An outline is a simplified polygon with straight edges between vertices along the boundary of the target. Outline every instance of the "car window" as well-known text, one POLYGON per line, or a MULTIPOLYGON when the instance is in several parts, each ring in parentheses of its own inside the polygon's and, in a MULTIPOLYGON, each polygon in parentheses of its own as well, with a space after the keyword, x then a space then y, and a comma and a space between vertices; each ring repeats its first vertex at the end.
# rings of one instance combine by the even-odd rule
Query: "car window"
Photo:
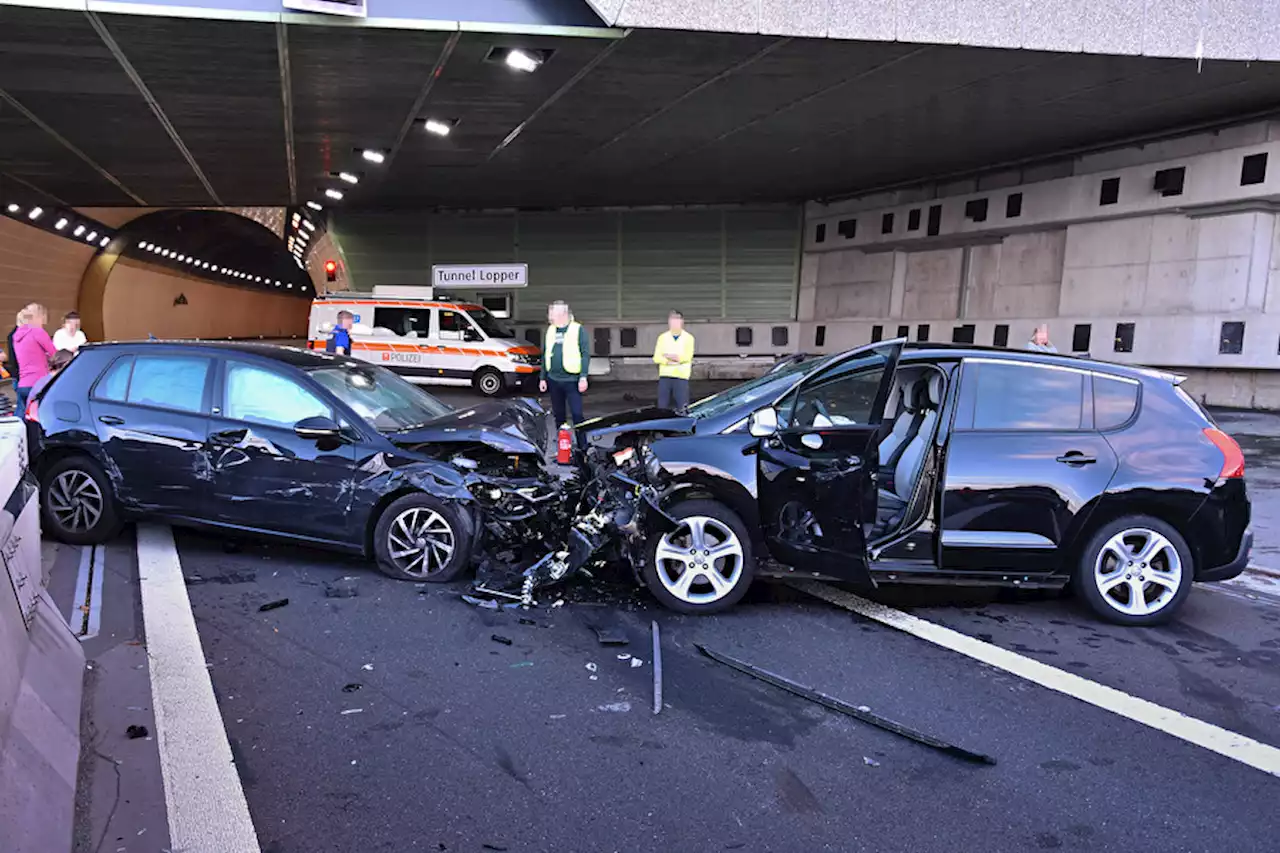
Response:
POLYGON ((977 368, 973 428, 981 430, 1078 430, 1081 426, 1084 374, 1073 370, 1056 369, 1030 364, 1000 363, 981 363, 970 366, 977 368))
POLYGON ((440 308, 438 312, 439 322, 439 336, 441 340, 462 340, 480 337, 474 332, 469 322, 462 312, 440 308))
POLYGON ((384 329, 400 336, 411 338, 426 338, 429 334, 430 309, 419 308, 376 307, 374 311, 373 324, 375 329, 384 329))
POLYGON ((158 356, 135 357, 125 402, 185 412, 202 412, 204 392, 210 365, 209 359, 189 356, 158 356))
POLYGON ((94 390, 94 396, 99 399, 117 402, 125 402, 134 361, 132 357, 123 357, 114 361, 98 382, 94 390))
POLYGON ((328 367, 308 371, 311 378, 381 432, 402 431, 423 425, 452 411, 451 407, 385 369, 369 366, 346 365, 338 368, 328 367))
POLYGON ((881 352, 872 352, 862 357, 852 359, 839 366, 834 372, 812 384, 803 386, 785 402, 779 420, 784 427, 796 429, 823 428, 871 424, 887 360, 881 352))
POLYGON ((1112 429, 1120 426, 1130 419, 1136 407, 1138 396, 1138 386, 1136 382, 1122 380, 1097 374, 1093 374, 1094 415, 1096 428, 1100 430, 1112 429))
POLYGON ((332 408, 295 381, 272 371, 250 365, 232 362, 227 367, 223 413, 226 418, 253 423, 290 428, 305 418, 318 416, 332 418, 332 408))

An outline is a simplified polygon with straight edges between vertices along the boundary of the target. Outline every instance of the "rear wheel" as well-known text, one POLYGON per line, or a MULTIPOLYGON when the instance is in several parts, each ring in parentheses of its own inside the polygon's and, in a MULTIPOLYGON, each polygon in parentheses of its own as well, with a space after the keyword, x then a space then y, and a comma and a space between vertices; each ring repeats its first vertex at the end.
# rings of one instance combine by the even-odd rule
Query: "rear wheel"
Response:
POLYGON ((1146 516, 1134 515, 1120 518, 1098 528, 1083 550, 1073 578, 1076 591, 1098 615, 1111 622, 1129 626, 1144 626, 1161 624, 1170 620, 1185 601, 1194 579, 1194 567, 1191 552, 1182 536, 1165 522, 1146 516))
POLYGON ((115 536, 121 526, 110 481, 103 469, 87 456, 72 456, 54 463, 42 477, 40 491, 42 515, 46 531, 59 540, 70 544, 83 545, 103 544, 115 536))
POLYGON ((471 527, 463 513, 453 506, 429 495, 419 493, 404 496, 391 503, 380 517, 374 532, 374 545, 378 568, 389 576, 398 579, 441 583, 454 580, 466 570, 470 561, 471 527))
POLYGON ((498 395, 504 387, 504 380, 501 371, 491 367, 484 367, 476 372, 473 383, 478 390, 486 397, 492 397, 498 395))
POLYGON ((755 567, 751 540, 744 524, 734 512, 716 500, 697 499, 679 504, 669 513, 680 525, 669 533, 652 535, 646 545, 646 558, 641 574, 649 589, 662 604, 674 611, 691 614, 707 614, 725 610, 740 601, 752 582, 755 567))

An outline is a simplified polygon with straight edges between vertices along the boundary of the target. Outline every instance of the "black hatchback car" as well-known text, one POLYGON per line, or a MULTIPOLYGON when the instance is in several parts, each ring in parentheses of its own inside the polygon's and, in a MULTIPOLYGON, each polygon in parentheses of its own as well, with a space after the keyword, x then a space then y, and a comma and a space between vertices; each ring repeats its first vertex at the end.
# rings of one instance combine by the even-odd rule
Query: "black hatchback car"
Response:
POLYGON ((547 439, 546 414, 531 401, 485 402, 456 411, 387 370, 345 357, 265 345, 168 342, 142 342, 88 346, 28 405, 26 415, 32 435, 33 465, 40 481, 44 529, 64 541, 82 544, 106 541, 125 520, 146 518, 240 533, 262 534, 370 556, 386 574, 403 579, 447 581, 468 570, 482 515, 476 509, 476 495, 518 493, 532 501, 554 493, 540 469, 547 439))
POLYGON ((684 413, 643 410, 589 421, 584 427, 597 454, 633 446, 633 476, 661 484, 662 506, 682 527, 652 538, 645 554, 641 577, 661 601, 684 612, 709 612, 735 604, 755 575, 817 576, 864 585, 908 583, 1061 587, 1070 583, 1102 617, 1129 626, 1168 620, 1183 602, 1193 581, 1229 580, 1245 569, 1252 540, 1242 451, 1181 388, 1173 374, 1042 353, 890 341, 809 362, 798 362, 694 404, 684 413))

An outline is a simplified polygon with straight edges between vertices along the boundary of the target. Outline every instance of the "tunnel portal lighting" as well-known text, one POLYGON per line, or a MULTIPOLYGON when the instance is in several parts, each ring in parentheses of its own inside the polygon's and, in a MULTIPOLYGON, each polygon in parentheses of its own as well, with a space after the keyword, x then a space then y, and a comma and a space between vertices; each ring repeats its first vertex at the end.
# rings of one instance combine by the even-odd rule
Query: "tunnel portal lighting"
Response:
POLYGON ((107 246, 110 240, 110 237, 103 237, 100 242, 100 246, 103 247, 107 246))
POLYGON ((361 153, 362 158, 367 161, 376 164, 382 164, 385 160, 385 154, 380 151, 372 149, 364 149, 361 153))
POLYGON ((86 241, 91 243, 95 241, 98 235, 96 231, 92 231, 86 236, 86 241))
POLYGON ((520 50, 512 49, 506 54, 505 63, 513 69, 527 73, 530 73, 538 69, 541 64, 541 59, 520 50))
MULTIPOLYGON (((359 177, 352 173, 344 171, 337 173, 337 177, 347 183, 354 185, 359 183, 359 177)), ((295 225, 297 224, 295 219, 295 225)))
POLYGON ((302 224, 304 228, 308 231, 315 231, 315 225, 308 220, 303 220, 302 224))
POLYGON ((28 218, 32 220, 36 220, 42 215, 44 211, 41 207, 38 206, 31 209, 31 210, 28 214, 28 218))
POLYGON ((64 217, 58 220, 55 224, 55 229, 60 231, 64 229, 68 224, 68 220, 64 217))
POLYGON ((73 235, 77 237, 81 236, 86 230, 85 226, 81 225, 74 230, 73 235))
POLYGON ((448 122, 431 118, 425 120, 423 125, 425 130, 436 135, 444 137, 449 135, 452 129, 452 124, 448 122))
POLYGON ((8 213, 13 214, 19 213, 21 209, 19 205, 14 203, 10 203, 7 207, 8 213))
POLYGON ((307 201, 306 206, 313 210, 318 212, 323 210, 323 206, 313 201, 307 201))
POLYGON ((344 194, 339 190, 330 188, 325 190, 326 197, 335 200, 341 200, 344 198, 344 194))

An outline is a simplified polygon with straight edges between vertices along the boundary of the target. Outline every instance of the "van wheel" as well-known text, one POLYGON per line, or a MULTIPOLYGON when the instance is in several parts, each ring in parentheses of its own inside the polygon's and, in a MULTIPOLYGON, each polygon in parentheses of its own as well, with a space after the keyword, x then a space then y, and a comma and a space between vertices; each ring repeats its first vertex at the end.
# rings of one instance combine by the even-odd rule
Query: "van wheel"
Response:
POLYGON ((44 528, 57 539, 68 544, 81 545, 103 544, 113 538, 119 531, 121 526, 110 481, 102 468, 86 456, 71 456, 53 464, 41 479, 40 497, 44 528))
POLYGON ((443 583, 454 580, 466 570, 470 563, 471 527, 468 520, 458 508, 427 494, 417 493, 404 496, 392 502, 380 516, 374 532, 374 546, 378 569, 396 579, 443 583))
POLYGON ((474 385, 485 397, 493 397, 500 393, 505 385, 502 373, 497 369, 490 367, 484 367, 477 371, 473 380, 474 385))
POLYGON ((1099 616, 1113 623, 1128 626, 1148 626, 1166 623, 1184 603, 1194 579, 1194 566, 1191 552, 1182 536, 1166 523, 1152 517, 1133 515, 1120 518, 1099 528, 1084 547, 1073 580, 1077 592, 1099 616))
POLYGON ((648 588, 663 605, 678 612, 689 614, 708 614, 725 610, 741 600, 753 580, 755 567, 750 536, 744 524, 734 512, 716 500, 697 499, 679 504, 668 513, 680 523, 672 532, 652 535, 645 546, 645 560, 641 575, 648 588))

